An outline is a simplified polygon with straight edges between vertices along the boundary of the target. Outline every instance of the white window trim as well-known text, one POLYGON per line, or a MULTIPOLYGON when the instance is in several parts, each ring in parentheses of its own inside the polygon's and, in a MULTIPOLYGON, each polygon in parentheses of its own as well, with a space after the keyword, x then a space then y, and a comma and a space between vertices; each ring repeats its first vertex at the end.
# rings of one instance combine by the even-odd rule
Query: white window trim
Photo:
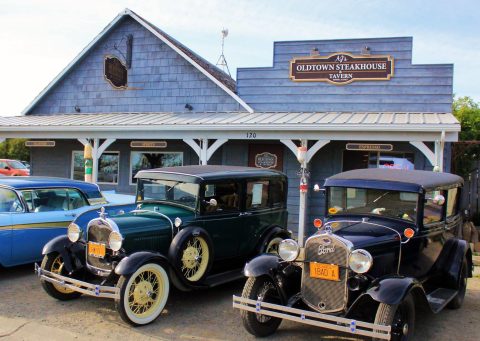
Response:
MULTIPOLYGON (((120 151, 113 151, 107 150, 101 155, 106 154, 118 154, 118 167, 117 178, 117 182, 97 182, 97 184, 110 185, 117 185, 119 184, 120 172, 120 165, 121 165, 120 161, 121 157, 120 155, 120 151)), ((72 152, 71 165, 71 173, 70 178, 75 181, 74 176, 74 162, 75 160, 74 155, 76 152, 83 153, 83 151, 79 150, 73 150, 72 152)))
POLYGON ((134 186, 136 186, 136 183, 132 182, 133 173, 132 170, 132 163, 133 153, 145 153, 166 154, 181 154, 182 158, 182 167, 184 164, 184 152, 182 151, 168 151, 148 150, 134 150, 130 151, 129 174, 129 185, 134 186))

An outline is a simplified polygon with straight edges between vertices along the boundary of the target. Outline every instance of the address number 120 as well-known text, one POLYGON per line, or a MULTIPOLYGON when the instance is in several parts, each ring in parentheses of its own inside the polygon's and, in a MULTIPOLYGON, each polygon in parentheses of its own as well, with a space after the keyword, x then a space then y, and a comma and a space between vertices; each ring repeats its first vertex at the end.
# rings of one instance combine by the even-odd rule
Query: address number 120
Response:
POLYGON ((247 132, 246 134, 246 138, 249 139, 255 139, 256 137, 256 133, 254 132, 247 132))

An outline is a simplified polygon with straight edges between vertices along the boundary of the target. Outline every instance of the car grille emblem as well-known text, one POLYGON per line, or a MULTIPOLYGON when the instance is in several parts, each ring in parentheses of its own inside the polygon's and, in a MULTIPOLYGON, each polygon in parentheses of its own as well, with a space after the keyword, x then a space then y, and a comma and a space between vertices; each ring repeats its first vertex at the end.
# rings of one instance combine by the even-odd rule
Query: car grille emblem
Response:
POLYGON ((334 253, 335 252, 335 248, 334 246, 328 247, 326 245, 322 244, 320 244, 318 250, 318 255, 322 255, 330 253, 334 253))

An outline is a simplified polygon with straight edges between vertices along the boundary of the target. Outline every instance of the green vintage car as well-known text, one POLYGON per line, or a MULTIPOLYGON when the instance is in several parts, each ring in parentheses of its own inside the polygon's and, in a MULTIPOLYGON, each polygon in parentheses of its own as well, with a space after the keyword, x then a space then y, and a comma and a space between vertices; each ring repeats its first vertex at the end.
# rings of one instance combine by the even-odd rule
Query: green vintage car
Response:
POLYGON ((245 262, 261 253, 276 253, 280 242, 284 239, 290 238, 291 234, 287 229, 287 179, 285 175, 274 170, 242 167, 220 166, 184 166, 140 171, 136 176, 137 187, 136 204, 106 206, 99 212, 92 210, 81 215, 70 224, 67 235, 57 237, 46 244, 43 250, 44 259, 41 265, 36 267, 43 287, 48 294, 59 300, 67 300, 76 298, 83 294, 114 299, 116 307, 123 320, 133 325, 145 325, 156 319, 164 308, 169 295, 170 283, 182 291, 212 287, 242 277, 245 262))

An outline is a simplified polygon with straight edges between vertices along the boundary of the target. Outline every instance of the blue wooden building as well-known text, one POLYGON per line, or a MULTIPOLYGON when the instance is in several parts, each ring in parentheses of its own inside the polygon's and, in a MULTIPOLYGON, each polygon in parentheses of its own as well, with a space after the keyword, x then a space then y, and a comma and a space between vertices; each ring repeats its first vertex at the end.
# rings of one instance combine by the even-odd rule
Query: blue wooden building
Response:
MULTIPOLYGON (((133 192, 134 176, 139 169, 176 165, 207 164, 244 165, 275 168, 284 171, 290 179, 288 204, 290 227, 296 231, 299 221, 299 171, 302 165, 309 172, 309 184, 322 183, 325 178, 343 170, 371 167, 382 167, 449 170, 449 143, 457 140, 460 125, 451 113, 453 73, 453 64, 412 64, 412 37, 274 42, 273 65, 255 68, 238 68, 236 81, 168 34, 127 8, 119 14, 27 107, 19 117, 0 117, 0 138, 25 137, 38 142, 31 150, 32 174, 83 179, 83 145, 92 144, 94 157, 94 178, 103 189, 114 189, 120 192, 133 192), (298 146, 307 148, 305 159, 301 165, 296 157, 298 146)), ((312 219, 324 213, 323 197, 310 190, 307 195, 306 226, 311 226, 312 219)))

